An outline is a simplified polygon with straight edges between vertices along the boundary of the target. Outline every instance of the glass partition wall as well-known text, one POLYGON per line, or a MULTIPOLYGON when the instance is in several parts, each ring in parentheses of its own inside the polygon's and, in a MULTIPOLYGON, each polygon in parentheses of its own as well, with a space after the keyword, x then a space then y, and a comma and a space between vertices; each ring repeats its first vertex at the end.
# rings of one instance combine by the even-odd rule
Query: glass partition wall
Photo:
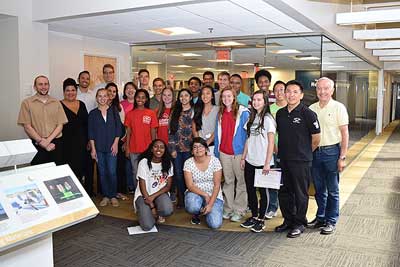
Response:
POLYGON ((375 67, 328 38, 320 35, 308 36, 281 37, 267 38, 247 38, 223 40, 211 40, 205 41, 168 43, 160 45, 132 45, 132 68, 133 76, 137 75, 138 70, 144 68, 149 70, 151 79, 160 77, 170 82, 176 90, 187 86, 189 78, 195 76, 201 79, 204 71, 212 71, 215 75, 215 81, 219 72, 225 71, 241 75, 243 82, 242 90, 249 94, 258 89, 254 81, 254 73, 260 69, 268 69, 272 75, 271 87, 278 79, 286 82, 293 79, 299 80, 303 85, 305 89, 304 103, 308 105, 316 101, 315 82, 320 76, 327 76, 335 81, 336 88, 334 98, 346 105, 350 116, 350 136, 351 142, 357 141, 375 127, 377 83, 378 72, 375 67))

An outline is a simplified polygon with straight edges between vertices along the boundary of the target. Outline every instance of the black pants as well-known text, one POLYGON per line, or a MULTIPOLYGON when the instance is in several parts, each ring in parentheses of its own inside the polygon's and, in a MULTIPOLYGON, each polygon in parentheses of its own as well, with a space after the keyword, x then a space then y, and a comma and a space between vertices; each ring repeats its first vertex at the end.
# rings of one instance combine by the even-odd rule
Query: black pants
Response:
POLYGON ((117 192, 120 193, 127 193, 127 185, 126 166, 126 161, 125 152, 121 149, 124 144, 120 141, 118 146, 117 163, 117 192))
POLYGON ((268 205, 268 201, 266 192, 266 188, 259 188, 254 187, 254 183, 255 169, 263 169, 263 166, 254 166, 250 164, 246 161, 245 163, 244 174, 249 207, 252 213, 252 217, 257 217, 260 219, 264 219, 266 209, 268 205), (258 203, 257 193, 256 192, 258 188, 260 197, 260 203, 258 203))
POLYGON ((306 215, 308 207, 308 202, 309 198, 308 191, 311 179, 311 162, 289 161, 281 160, 282 176, 282 185, 279 191, 279 205, 286 224, 294 228, 307 225, 307 220, 306 215))
POLYGON ((51 143, 55 144, 55 149, 51 151, 47 151, 47 150, 38 145, 36 145, 36 143, 33 139, 32 142, 33 144, 37 150, 37 152, 31 162, 31 165, 37 165, 46 163, 55 162, 56 165, 60 165, 64 163, 63 157, 62 150, 61 138, 55 138, 51 143))

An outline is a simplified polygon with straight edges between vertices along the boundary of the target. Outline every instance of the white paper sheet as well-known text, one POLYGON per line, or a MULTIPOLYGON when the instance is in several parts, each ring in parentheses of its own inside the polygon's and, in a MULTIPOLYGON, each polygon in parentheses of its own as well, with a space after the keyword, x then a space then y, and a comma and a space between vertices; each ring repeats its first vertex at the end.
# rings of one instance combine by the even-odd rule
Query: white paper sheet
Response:
POLYGON ((279 189, 281 184, 281 170, 279 169, 271 169, 267 175, 263 175, 262 173, 262 169, 255 169, 254 187, 268 188, 275 189, 279 189))
POLYGON ((156 227, 155 225, 152 229, 148 230, 150 231, 145 231, 139 226, 132 226, 134 227, 129 227, 127 228, 129 235, 143 234, 148 233, 158 232, 157 228, 156 227))

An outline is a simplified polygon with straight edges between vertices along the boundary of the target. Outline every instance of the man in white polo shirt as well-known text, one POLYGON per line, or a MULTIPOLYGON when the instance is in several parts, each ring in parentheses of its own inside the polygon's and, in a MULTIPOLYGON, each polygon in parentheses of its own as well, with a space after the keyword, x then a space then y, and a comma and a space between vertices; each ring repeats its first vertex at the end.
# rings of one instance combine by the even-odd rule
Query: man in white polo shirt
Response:
POLYGON ((345 106, 341 103, 331 98, 334 92, 334 83, 330 78, 322 77, 317 81, 316 90, 317 96, 319 101, 309 107, 317 114, 321 130, 321 139, 319 147, 313 152, 312 172, 313 180, 316 192, 315 197, 318 207, 316 219, 309 224, 310 228, 321 228, 321 234, 332 234, 335 230, 335 226, 339 216, 339 173, 344 169, 348 146, 349 134, 348 129, 349 117, 345 106))

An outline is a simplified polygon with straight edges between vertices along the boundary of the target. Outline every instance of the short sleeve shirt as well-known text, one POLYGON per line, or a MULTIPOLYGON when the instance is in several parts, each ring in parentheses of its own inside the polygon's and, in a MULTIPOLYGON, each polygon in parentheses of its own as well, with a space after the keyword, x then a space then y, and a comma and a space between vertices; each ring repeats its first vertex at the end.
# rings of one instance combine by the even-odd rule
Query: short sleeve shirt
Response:
MULTIPOLYGON (((211 196, 213 192, 214 182, 214 173, 222 169, 220 161, 215 157, 211 156, 210 162, 208 166, 207 170, 203 171, 199 170, 196 165, 193 157, 192 157, 185 161, 183 170, 192 174, 193 183, 201 190, 205 192, 211 196)), ((218 193, 217 198, 223 200, 221 188, 220 187, 218 193)))
POLYGON ((130 153, 141 153, 147 149, 148 145, 152 142, 151 133, 151 128, 158 128, 158 121, 156 115, 154 111, 149 109, 132 109, 126 116, 125 122, 125 126, 131 128, 131 134, 130 138, 129 149, 130 153))
MULTIPOLYGON (((151 162, 151 169, 149 169, 147 159, 142 159, 138 165, 137 177, 134 177, 138 180, 141 179, 145 181, 146 185, 146 190, 149 195, 151 195, 159 191, 167 185, 168 177, 173 177, 173 167, 171 162, 171 167, 166 175, 162 173, 162 163, 155 163, 151 162)), ((135 191, 135 197, 134 204, 137 198, 142 195, 139 184, 135 191)))
POLYGON ((204 139, 207 140, 215 130, 216 122, 219 109, 217 106, 213 106, 210 112, 206 115, 203 114, 202 117, 202 128, 199 132, 199 136, 204 139))
POLYGON ((301 103, 289 113, 287 106, 279 110, 276 115, 277 129, 279 134, 278 147, 278 155, 281 160, 300 161, 311 162, 313 157, 312 152, 312 135, 320 133, 320 128, 316 113, 314 112, 302 103, 301 103))
POLYGON ((321 129, 321 137, 320 146, 327 146, 336 144, 341 142, 341 137, 340 126, 347 125, 349 124, 349 118, 346 107, 341 103, 332 99, 331 99, 325 107, 321 108, 318 102, 311 105, 310 108, 312 110, 317 114, 321 129))
MULTIPOLYGON (((284 107, 285 106, 279 106, 275 103, 274 103, 270 105, 270 109, 271 113, 274 118, 275 120, 276 118, 276 114, 278 110, 284 107)), ((275 137, 275 144, 278 145, 278 135, 276 132, 275 137)))
MULTIPOLYGON (((49 96, 46 102, 42 102, 40 98, 36 94, 26 99, 22 102, 19 114, 17 123, 20 125, 30 124, 35 130, 42 138, 47 138, 54 130, 58 125, 62 125, 68 122, 67 118, 61 104, 58 100, 54 98, 49 96)), ((62 136, 62 132, 55 138, 58 138, 62 136)))
MULTIPOLYGON (((267 147, 275 144, 268 144, 268 133, 274 133, 275 135, 276 129, 276 125, 275 121, 271 115, 265 115, 264 120, 263 127, 258 128, 260 124, 260 120, 259 116, 256 116, 250 129, 250 135, 248 139, 248 152, 246 156, 246 161, 250 164, 254 166, 264 166, 266 158, 267 147)), ((271 166, 275 163, 272 157, 269 165, 271 166)))

